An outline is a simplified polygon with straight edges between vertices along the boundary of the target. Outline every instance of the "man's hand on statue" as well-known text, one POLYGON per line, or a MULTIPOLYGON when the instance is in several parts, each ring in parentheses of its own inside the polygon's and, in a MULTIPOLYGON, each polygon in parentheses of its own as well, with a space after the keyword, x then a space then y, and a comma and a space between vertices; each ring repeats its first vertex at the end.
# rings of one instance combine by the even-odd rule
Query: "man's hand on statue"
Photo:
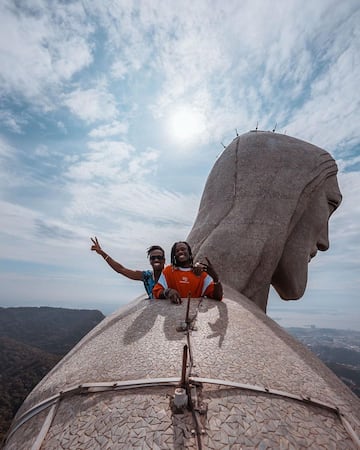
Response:
POLYGON ((168 293, 167 294, 167 298, 170 299, 171 302, 175 304, 180 304, 182 303, 180 295, 175 289, 169 289, 168 293))

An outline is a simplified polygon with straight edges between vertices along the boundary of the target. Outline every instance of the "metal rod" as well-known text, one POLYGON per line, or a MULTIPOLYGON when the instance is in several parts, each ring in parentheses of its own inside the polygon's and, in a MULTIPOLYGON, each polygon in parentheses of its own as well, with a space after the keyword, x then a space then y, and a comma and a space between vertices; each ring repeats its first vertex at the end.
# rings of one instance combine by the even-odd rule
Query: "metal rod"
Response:
POLYGON ((182 387, 185 387, 186 383, 186 368, 187 364, 188 346, 184 344, 183 351, 182 370, 181 379, 180 383, 182 387))
POLYGON ((190 306, 191 292, 189 292, 188 297, 187 308, 186 313, 186 317, 185 321, 187 325, 187 328, 189 328, 190 320, 189 316, 190 306))
POLYGON ((50 410, 47 415, 47 416, 37 437, 35 442, 34 443, 31 448, 31 450, 40 450, 43 442, 50 428, 56 413, 58 405, 60 400, 59 400, 54 404, 53 404, 50 410))
POLYGON ((187 392, 188 390, 189 405, 195 426, 196 442, 198 450, 202 450, 202 446, 201 431, 202 427, 200 422, 199 424, 199 420, 196 412, 194 406, 193 399, 191 393, 191 387, 187 386, 188 387, 187 392))

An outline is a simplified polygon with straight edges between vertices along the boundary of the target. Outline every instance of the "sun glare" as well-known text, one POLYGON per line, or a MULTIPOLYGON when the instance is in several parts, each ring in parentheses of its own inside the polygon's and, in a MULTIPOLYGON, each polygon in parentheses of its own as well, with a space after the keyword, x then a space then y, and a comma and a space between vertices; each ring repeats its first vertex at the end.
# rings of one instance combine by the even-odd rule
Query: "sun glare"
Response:
POLYGON ((196 141, 205 131, 205 118, 203 114, 195 109, 189 106, 185 106, 178 108, 171 114, 170 114, 168 123, 170 136, 174 139, 179 142, 186 143, 190 143, 196 141))

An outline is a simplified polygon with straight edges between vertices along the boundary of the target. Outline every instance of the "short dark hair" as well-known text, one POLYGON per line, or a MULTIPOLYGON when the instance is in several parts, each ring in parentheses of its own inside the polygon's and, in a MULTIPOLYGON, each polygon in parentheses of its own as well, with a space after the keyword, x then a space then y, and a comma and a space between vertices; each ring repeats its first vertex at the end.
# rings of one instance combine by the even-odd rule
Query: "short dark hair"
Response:
POLYGON ((151 252, 155 250, 160 250, 163 254, 163 256, 165 256, 165 252, 162 247, 161 247, 157 245, 154 245, 150 246, 147 250, 147 256, 149 257, 151 252))
POLYGON ((193 257, 190 245, 187 242, 183 241, 179 241, 174 243, 171 250, 171 263, 172 265, 177 267, 178 265, 178 260, 177 262, 175 251, 176 253, 176 245, 179 244, 185 244, 187 247, 189 254, 189 256, 191 267, 193 263, 193 257))

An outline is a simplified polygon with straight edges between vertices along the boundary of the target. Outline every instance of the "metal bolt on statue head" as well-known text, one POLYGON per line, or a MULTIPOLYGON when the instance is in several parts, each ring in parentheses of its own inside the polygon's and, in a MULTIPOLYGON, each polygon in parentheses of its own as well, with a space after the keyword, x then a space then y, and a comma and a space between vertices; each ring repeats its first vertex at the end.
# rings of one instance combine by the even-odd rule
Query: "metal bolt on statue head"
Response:
POLYGON ((223 282, 245 295, 266 312, 269 289, 271 284, 283 300, 294 300, 302 297, 307 284, 308 264, 318 251, 325 251, 329 247, 328 220, 340 203, 342 198, 337 181, 337 165, 329 153, 309 143, 284 135, 268 132, 253 131, 237 137, 224 151, 215 164, 207 180, 196 221, 187 239, 197 257, 208 256, 216 267, 223 282))

